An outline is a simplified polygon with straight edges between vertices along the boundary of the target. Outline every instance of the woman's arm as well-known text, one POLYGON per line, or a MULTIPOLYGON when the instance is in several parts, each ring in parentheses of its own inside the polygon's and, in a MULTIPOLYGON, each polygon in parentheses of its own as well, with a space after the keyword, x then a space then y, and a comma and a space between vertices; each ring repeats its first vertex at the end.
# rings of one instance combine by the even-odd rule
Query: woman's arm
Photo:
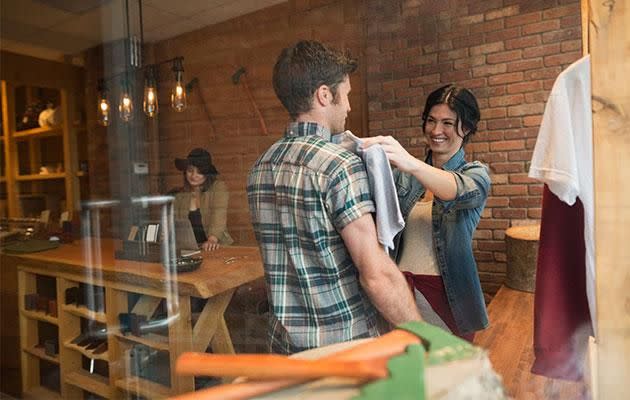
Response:
POLYGON ((229 198, 229 193, 224 182, 220 181, 216 181, 213 188, 212 199, 206 210, 209 214, 207 231, 208 241, 213 242, 218 246, 219 242, 223 239, 227 230, 227 213, 229 198))
POLYGON ((407 152, 399 142, 391 136, 375 136, 377 137, 362 138, 362 148, 366 148, 372 145, 377 144, 381 145, 391 163, 397 168, 402 171, 412 175, 428 190, 432 192, 439 199, 446 201, 454 200, 457 195, 457 185, 453 173, 432 166, 416 158, 407 152))

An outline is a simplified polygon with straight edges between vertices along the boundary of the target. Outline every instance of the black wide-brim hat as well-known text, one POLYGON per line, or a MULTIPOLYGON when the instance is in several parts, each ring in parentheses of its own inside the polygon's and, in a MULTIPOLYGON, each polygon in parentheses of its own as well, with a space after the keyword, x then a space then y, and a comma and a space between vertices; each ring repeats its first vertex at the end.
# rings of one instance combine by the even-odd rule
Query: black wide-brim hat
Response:
POLYGON ((182 171, 186 171, 189 165, 194 166, 198 168, 199 172, 205 175, 217 175, 218 171, 212 163, 211 157, 210 153, 205 150, 201 148, 192 149, 186 158, 176 158, 174 162, 177 169, 182 171))

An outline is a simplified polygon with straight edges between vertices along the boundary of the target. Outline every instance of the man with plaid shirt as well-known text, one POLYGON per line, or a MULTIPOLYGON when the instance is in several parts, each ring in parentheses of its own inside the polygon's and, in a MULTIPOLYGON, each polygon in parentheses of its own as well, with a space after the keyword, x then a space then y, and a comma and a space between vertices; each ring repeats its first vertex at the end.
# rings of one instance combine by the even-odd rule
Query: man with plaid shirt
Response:
POLYGON ((349 74, 356 70, 356 61, 315 41, 301 41, 283 50, 274 68, 273 83, 276 94, 293 119, 287 127, 284 136, 259 157, 249 174, 247 188, 249 205, 254 229, 263 257, 270 309, 269 333, 271 352, 288 354, 343 341, 378 336, 377 322, 379 313, 392 324, 421 319, 404 277, 378 242, 372 214, 375 210, 364 165, 359 157, 330 142, 331 134, 343 132, 350 107, 348 97, 350 90, 349 74))

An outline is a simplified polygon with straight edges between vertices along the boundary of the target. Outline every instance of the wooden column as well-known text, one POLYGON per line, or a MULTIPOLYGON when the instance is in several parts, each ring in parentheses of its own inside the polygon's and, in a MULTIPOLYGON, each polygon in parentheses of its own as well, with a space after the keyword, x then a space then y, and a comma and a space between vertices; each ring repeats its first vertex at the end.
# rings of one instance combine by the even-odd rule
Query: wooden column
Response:
POLYGON ((630 235, 630 174, 628 167, 630 156, 630 84, 627 79, 630 72, 630 2, 623 0, 594 1, 590 0, 589 46, 591 55, 592 70, 595 216, 597 327, 598 356, 597 361, 597 389, 600 399, 618 399, 627 398, 628 392, 627 385, 630 380, 630 364, 627 360, 630 349, 630 247, 627 242, 630 235))

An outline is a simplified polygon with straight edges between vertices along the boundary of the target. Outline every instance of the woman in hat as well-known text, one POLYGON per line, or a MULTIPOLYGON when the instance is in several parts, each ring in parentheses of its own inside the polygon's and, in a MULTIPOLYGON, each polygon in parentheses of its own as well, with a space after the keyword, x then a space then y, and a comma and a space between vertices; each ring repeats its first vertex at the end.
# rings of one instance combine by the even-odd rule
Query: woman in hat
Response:
POLYGON ((191 222, 197 242, 202 250, 207 251, 215 250, 221 245, 228 245, 234 242, 227 230, 227 212, 229 193, 224 182, 217 179, 219 173, 212 163, 210 153, 200 148, 194 148, 186 158, 175 158, 175 165, 178 170, 183 171, 184 187, 176 193, 174 202, 175 218, 180 219, 188 218, 191 222))

